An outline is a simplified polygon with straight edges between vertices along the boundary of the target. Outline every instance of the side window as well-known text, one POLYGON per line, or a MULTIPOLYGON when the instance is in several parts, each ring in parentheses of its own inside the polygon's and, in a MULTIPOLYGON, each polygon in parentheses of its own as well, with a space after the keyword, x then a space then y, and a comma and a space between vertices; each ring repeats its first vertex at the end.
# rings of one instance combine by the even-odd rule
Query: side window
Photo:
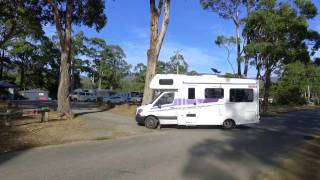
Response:
POLYGON ((219 99, 223 99, 224 97, 224 89, 222 88, 206 88, 205 91, 205 96, 206 100, 208 97, 208 99, 212 98, 219 99))
POLYGON ((253 102, 253 89, 230 89, 230 102, 253 102))
POLYGON ((188 88, 188 99, 195 99, 195 88, 188 88))
POLYGON ((160 79, 159 82, 160 85, 173 85, 173 79, 160 79))
POLYGON ((157 106, 161 105, 172 104, 174 100, 174 93, 167 93, 163 95, 158 101, 155 105, 157 106))

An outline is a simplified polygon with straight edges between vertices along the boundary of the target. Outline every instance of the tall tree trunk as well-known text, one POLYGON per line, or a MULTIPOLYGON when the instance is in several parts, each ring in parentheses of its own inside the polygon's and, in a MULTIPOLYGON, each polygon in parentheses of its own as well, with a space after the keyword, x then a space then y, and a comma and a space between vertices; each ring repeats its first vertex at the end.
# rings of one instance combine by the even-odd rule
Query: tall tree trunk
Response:
POLYGON ((65 51, 64 50, 61 54, 60 76, 58 91, 58 106, 57 111, 68 118, 72 118, 72 114, 70 104, 69 98, 70 90, 70 63, 68 60, 68 53, 65 51))
POLYGON ((247 77, 248 71, 249 62, 249 58, 247 57, 246 57, 244 63, 244 69, 243 76, 246 77, 247 77))
POLYGON ((3 74, 4 64, 4 60, 2 56, 0 59, 1 62, 0 67, 0 80, 4 79, 3 78, 3 74))
POLYGON ((239 21, 236 25, 236 31, 237 35, 236 39, 237 51, 237 64, 238 72, 238 76, 241 77, 241 54, 240 39, 240 23, 239 21))
POLYGON ((145 82, 149 82, 144 84, 144 91, 143 104, 147 104, 151 102, 153 95, 154 92, 149 88, 149 85, 156 72, 156 66, 157 60, 155 54, 151 51, 153 50, 149 50, 147 54, 148 54, 148 58, 147 67, 148 67, 146 71, 146 77, 145 82))
MULTIPOLYGON (((75 73, 74 75, 75 71, 75 66, 74 62, 75 64, 74 55, 72 52, 71 55, 72 53, 71 58, 71 66, 70 81, 70 92, 74 92, 73 91, 75 87, 75 73)), ((72 51, 73 53, 73 50, 72 51)))
POLYGON ((24 91, 25 89, 25 81, 24 83, 25 79, 24 81, 25 77, 25 69, 22 64, 20 67, 20 86, 24 91))
POLYGON ((102 78, 100 72, 99 74, 98 87, 99 91, 101 89, 102 83, 102 78))
POLYGON ((54 15, 54 19, 61 49, 61 56, 60 73, 60 77, 58 91, 58 106, 57 111, 62 115, 60 116, 65 116, 69 119, 73 118, 73 114, 72 114, 69 96, 70 92, 71 78, 70 80, 71 66, 71 53, 72 43, 71 39, 72 23, 72 18, 73 6, 74 0, 67 0, 66 5, 66 14, 65 27, 62 26, 61 15, 59 11, 57 2, 54 0, 48 0, 52 8, 52 11, 54 15))
MULTIPOLYGON (((247 77, 248 73, 249 61, 250 58, 246 56, 244 62, 244 69, 243 76, 246 77, 247 77)), ((247 13, 247 17, 249 17, 250 16, 252 7, 255 2, 255 1, 250 0, 248 1, 247 1, 246 5, 247 13)), ((250 39, 248 35, 246 39, 247 41, 246 43, 247 45, 250 44, 250 39)), ((245 50, 244 53, 246 54, 245 50)))
POLYGON ((3 71, 4 67, 5 55, 5 51, 3 48, 2 51, 0 59, 1 62, 0 67, 0 80, 4 79, 3 78, 3 71))
POLYGON ((169 21, 170 0, 162 0, 159 1, 158 7, 156 7, 155 0, 150 0, 151 19, 150 20, 150 47, 147 53, 148 60, 147 65, 146 75, 145 79, 144 92, 143 100, 142 104, 146 104, 150 103, 153 97, 153 91, 149 86, 151 81, 155 74, 156 70, 156 65, 162 45, 169 21), (159 20, 161 15, 163 3, 163 1, 164 1, 164 14, 162 18, 162 22, 160 30, 159 34, 158 31, 159 20))
POLYGON ((268 100, 270 95, 271 83, 271 70, 268 68, 267 68, 265 73, 265 77, 264 92, 263 100, 262 105, 262 111, 265 112, 268 110, 268 104, 269 104, 268 100))

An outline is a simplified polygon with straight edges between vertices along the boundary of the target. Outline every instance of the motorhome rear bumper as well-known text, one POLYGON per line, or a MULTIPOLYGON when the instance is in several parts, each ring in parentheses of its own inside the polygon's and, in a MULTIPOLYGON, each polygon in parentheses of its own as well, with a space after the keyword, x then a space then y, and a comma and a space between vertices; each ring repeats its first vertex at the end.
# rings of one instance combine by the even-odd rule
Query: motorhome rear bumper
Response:
POLYGON ((137 123, 140 124, 144 124, 144 122, 145 116, 141 116, 140 114, 137 114, 135 118, 137 123))

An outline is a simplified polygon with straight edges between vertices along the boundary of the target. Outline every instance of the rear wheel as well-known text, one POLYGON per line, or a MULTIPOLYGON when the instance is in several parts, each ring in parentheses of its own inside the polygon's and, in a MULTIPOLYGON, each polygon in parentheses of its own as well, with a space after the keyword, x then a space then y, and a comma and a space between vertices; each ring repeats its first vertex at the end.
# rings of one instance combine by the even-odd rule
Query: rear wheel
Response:
POLYGON ((158 119, 156 117, 152 116, 148 116, 147 118, 146 116, 145 123, 145 127, 150 129, 154 129, 157 128, 158 124, 158 119))
POLYGON ((228 119, 224 121, 222 125, 223 129, 231 129, 236 127, 234 126, 236 126, 234 121, 232 119, 228 119))

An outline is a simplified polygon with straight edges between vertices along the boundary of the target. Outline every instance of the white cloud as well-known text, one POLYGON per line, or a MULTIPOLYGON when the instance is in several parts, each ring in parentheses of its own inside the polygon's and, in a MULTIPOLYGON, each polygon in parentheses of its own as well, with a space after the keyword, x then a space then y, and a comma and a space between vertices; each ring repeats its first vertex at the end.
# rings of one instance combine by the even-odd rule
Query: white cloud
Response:
POLYGON ((214 64, 219 62, 220 61, 218 57, 213 55, 206 49, 188 45, 179 43, 180 42, 169 41, 169 42, 164 44, 159 57, 160 60, 169 60, 171 56, 173 56, 176 50, 182 50, 181 54, 182 53, 191 70, 195 70, 200 71, 208 70, 210 68, 207 66, 211 66, 214 64))
POLYGON ((132 27, 134 28, 130 28, 130 32, 132 32, 135 36, 136 37, 140 39, 147 39, 149 36, 149 30, 147 28, 143 27, 132 27))
MULTIPOLYGON (((174 55, 175 51, 182 50, 181 54, 183 54, 186 61, 189 64, 190 70, 195 70, 201 72, 206 73, 210 72, 210 67, 216 67, 225 64, 222 58, 222 51, 216 52, 217 55, 213 55, 213 53, 207 49, 197 47, 188 45, 173 41, 167 40, 169 41, 164 42, 160 53, 159 59, 165 61, 169 61, 170 57, 174 55)), ((127 55, 127 62, 133 64, 142 63, 146 64, 147 60, 147 50, 149 47, 149 40, 144 40, 137 42, 128 42, 120 43, 127 55)))

